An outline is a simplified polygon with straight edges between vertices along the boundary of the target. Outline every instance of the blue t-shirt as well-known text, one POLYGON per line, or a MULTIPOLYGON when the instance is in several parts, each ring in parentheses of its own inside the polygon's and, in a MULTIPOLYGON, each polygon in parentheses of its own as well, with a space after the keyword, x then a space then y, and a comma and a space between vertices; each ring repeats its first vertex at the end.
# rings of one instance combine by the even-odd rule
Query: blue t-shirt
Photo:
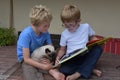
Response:
POLYGON ((24 29, 21 33, 17 42, 17 52, 18 60, 20 63, 23 59, 23 53, 22 49, 25 48, 29 48, 30 50, 30 56, 34 50, 39 47, 43 46, 45 44, 51 44, 52 43, 51 40, 49 32, 44 33, 40 33, 39 37, 38 35, 36 35, 31 26, 28 26, 28 27, 24 29))

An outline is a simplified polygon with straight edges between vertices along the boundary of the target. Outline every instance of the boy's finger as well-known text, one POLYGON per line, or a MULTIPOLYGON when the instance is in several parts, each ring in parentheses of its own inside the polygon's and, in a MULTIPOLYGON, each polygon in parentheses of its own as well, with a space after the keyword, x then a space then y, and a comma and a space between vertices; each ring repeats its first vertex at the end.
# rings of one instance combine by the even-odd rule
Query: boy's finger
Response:
POLYGON ((50 61, 48 60, 41 60, 42 63, 50 63, 50 61))

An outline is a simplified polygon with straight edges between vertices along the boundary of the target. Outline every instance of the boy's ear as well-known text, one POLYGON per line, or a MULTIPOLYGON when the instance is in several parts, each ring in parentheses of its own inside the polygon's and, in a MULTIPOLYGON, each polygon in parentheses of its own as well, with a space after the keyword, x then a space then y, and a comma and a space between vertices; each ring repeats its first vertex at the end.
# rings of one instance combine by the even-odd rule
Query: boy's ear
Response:
POLYGON ((31 24, 33 25, 31 26, 38 27, 38 25, 36 24, 31 24))
POLYGON ((47 47, 45 50, 45 51, 47 54, 51 52, 47 47))

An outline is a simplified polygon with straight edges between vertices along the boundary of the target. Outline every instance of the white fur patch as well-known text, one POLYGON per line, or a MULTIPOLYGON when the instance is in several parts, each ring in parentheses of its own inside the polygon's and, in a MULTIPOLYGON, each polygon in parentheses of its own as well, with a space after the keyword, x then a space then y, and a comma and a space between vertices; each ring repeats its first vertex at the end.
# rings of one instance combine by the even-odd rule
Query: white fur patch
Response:
POLYGON ((39 62, 40 58, 44 55, 46 55, 45 49, 46 51, 47 47, 51 52, 55 51, 55 50, 54 46, 50 45, 47 45, 40 47, 34 50, 31 56, 32 59, 38 62, 39 62))

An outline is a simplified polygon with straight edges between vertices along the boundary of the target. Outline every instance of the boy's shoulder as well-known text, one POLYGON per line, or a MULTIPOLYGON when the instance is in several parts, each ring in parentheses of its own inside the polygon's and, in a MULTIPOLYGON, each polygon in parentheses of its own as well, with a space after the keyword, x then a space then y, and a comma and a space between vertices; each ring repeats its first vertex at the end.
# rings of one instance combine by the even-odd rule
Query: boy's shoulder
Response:
POLYGON ((33 32, 32 29, 32 27, 30 26, 28 26, 25 28, 24 29, 21 33, 20 36, 27 36, 33 32))
POLYGON ((67 36, 71 33, 67 30, 69 29, 65 29, 61 34, 63 36, 67 36))
POLYGON ((79 27, 90 27, 89 23, 83 23, 79 25, 81 26, 79 27))
POLYGON ((25 27, 27 28, 23 28, 25 29, 21 32, 24 33, 28 33, 32 32, 32 27, 30 26, 25 27))
MULTIPOLYGON (((87 23, 81 23, 79 26, 79 27, 84 28, 89 28, 91 26, 87 23)), ((65 29, 62 33, 62 34, 66 34, 69 33, 68 29, 65 29)))

